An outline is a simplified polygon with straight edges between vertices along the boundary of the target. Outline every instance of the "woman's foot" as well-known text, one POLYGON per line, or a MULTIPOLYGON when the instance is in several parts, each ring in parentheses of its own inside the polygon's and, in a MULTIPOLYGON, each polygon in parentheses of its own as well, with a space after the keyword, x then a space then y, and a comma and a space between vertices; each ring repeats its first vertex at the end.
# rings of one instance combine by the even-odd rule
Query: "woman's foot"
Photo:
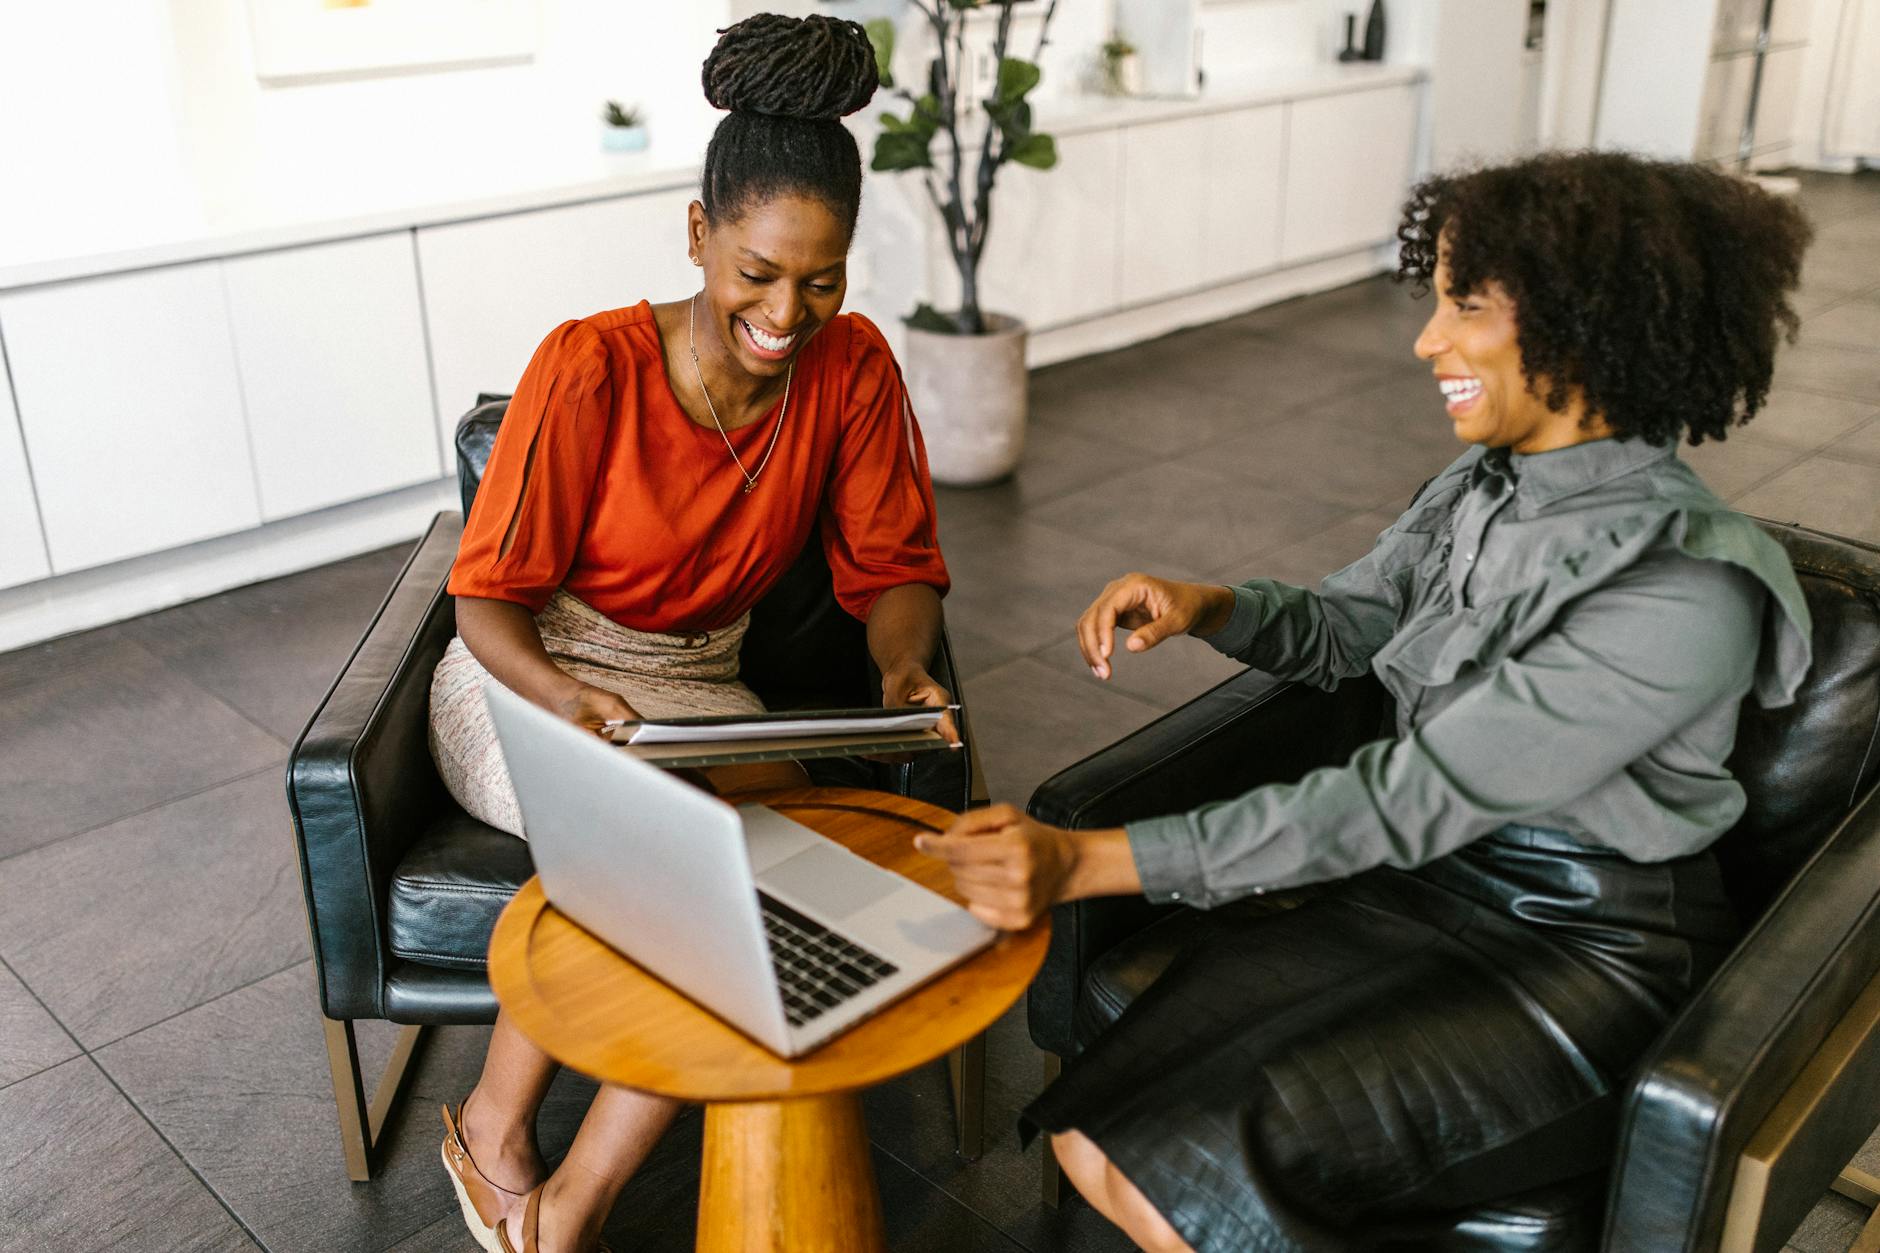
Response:
POLYGON ((501 1224, 499 1237, 502 1253, 610 1253, 599 1238, 599 1228, 584 1229, 580 1223, 569 1223, 568 1207, 557 1203, 558 1198, 550 1195, 555 1182, 551 1180, 531 1191, 520 1206, 501 1224))
POLYGON ((496 1228, 512 1213, 520 1213, 527 1192, 548 1174, 531 1140, 518 1145, 479 1131, 469 1115, 469 1098, 454 1112, 447 1106, 442 1109, 446 1132, 442 1147, 442 1161, 452 1181, 467 1227, 487 1253, 501 1253, 496 1228))

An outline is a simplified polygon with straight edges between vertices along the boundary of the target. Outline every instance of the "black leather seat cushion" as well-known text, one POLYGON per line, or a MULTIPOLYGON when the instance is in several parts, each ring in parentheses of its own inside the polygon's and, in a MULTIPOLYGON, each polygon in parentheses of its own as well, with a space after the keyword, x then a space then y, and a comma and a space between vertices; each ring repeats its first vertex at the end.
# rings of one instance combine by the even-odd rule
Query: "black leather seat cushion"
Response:
POLYGON ((486 968, 488 945, 498 914, 534 871, 526 841, 481 823, 453 806, 449 814, 433 824, 411 847, 396 869, 389 892, 389 948, 397 958, 428 966, 481 971, 486 968))

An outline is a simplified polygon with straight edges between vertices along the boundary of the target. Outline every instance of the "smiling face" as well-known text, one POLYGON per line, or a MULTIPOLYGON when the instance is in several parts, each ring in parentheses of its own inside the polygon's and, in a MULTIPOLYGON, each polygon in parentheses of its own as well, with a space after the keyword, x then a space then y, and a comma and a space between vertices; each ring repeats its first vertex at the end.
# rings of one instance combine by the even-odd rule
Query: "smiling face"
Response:
POLYGON ((835 213, 818 198, 782 195, 750 205, 739 217, 711 224, 698 201, 689 206, 689 242, 692 258, 703 266, 704 286, 697 313, 698 352, 726 373, 759 381, 779 378, 813 335, 839 312, 845 292, 849 233, 835 213))
POLYGON ((1454 292, 1447 262, 1448 246, 1442 243, 1431 280, 1438 304, 1415 342, 1416 356, 1431 363, 1457 437, 1465 443, 1507 448, 1522 454, 1553 450, 1611 434, 1605 423, 1583 424, 1584 403, 1578 394, 1571 396, 1564 412, 1551 411, 1544 401, 1547 381, 1537 378, 1531 388, 1519 348, 1517 308, 1500 282, 1486 280, 1472 293, 1454 292))

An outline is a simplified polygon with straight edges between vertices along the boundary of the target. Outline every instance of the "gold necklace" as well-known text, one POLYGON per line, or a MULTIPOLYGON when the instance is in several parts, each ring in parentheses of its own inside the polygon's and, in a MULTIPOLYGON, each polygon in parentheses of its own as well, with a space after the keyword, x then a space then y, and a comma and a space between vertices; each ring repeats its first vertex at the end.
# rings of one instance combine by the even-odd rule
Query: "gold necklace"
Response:
POLYGON ((747 471, 726 433, 703 379, 695 344, 696 304, 697 292, 689 301, 688 348, 697 381, 715 425, 738 470, 745 480, 744 495, 751 492, 774 450, 787 414, 794 364, 793 359, 786 371, 786 386, 778 419, 770 442, 755 472, 747 471))

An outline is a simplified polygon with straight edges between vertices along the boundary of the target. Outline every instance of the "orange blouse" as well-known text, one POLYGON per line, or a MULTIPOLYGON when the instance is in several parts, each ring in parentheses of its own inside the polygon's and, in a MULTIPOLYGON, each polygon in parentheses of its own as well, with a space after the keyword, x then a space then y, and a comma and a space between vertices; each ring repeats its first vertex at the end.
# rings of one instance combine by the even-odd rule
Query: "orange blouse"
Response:
MULTIPOLYGON (((897 364, 877 326, 856 313, 833 318, 799 353, 781 432, 770 460, 750 494, 718 431, 689 420, 669 386, 653 311, 644 303, 561 325, 539 347, 510 402, 466 525, 447 590, 456 595, 508 600, 538 613, 558 587, 631 630, 662 632, 717 629, 736 620, 770 590, 817 528, 842 607, 864 620, 880 593, 899 584, 922 583, 944 594, 950 582, 937 542, 934 505, 925 452, 897 364), (508 552, 502 550, 513 519, 516 528, 508 552)), ((728 435, 746 467, 756 469, 779 421, 779 409, 728 435)))

